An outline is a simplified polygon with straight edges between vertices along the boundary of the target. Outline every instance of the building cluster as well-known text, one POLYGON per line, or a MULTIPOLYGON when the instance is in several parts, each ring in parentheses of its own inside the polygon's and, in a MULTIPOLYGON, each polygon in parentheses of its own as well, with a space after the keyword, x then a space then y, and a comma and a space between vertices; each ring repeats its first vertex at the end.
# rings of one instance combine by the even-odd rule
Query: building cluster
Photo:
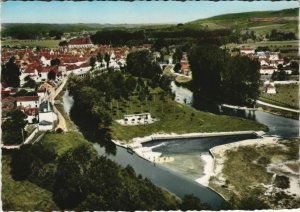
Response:
POLYGON ((261 67, 260 70, 260 74, 263 75, 271 75, 275 72, 279 72, 281 68, 286 74, 292 74, 292 71, 290 67, 290 62, 288 62, 284 61, 283 56, 279 53, 281 52, 260 51, 255 51, 255 49, 251 48, 240 48, 240 54, 248 57, 252 59, 257 59, 260 63, 261 67))
POLYGON ((183 52, 183 54, 182 58, 180 62, 181 66, 181 74, 188 76, 190 73, 190 69, 188 60, 187 53, 185 52, 183 52))
POLYGON ((42 131, 53 130, 58 120, 57 115, 54 110, 54 98, 56 90, 70 73, 81 76, 89 72, 92 69, 90 61, 93 56, 96 60, 93 68, 96 70, 110 68, 118 70, 126 64, 126 58, 128 53, 147 48, 146 46, 132 47, 113 47, 106 45, 93 45, 89 38, 74 38, 69 40, 67 47, 61 47, 53 49, 45 48, 27 48, 23 49, 9 48, 2 48, 1 53, 2 64, 6 64, 14 56, 14 62, 20 70, 20 87, 16 88, 6 86, 5 82, 1 83, 1 98, 3 115, 2 118, 6 119, 9 112, 16 109, 22 111, 26 116, 26 121, 30 124, 34 124, 42 131), (30 79, 36 83, 36 88, 27 87, 26 82, 30 79), (105 54, 109 55, 109 61, 105 58, 105 54), (22 94, 18 93, 23 90, 22 94), (25 95, 29 93, 31 95, 25 95))

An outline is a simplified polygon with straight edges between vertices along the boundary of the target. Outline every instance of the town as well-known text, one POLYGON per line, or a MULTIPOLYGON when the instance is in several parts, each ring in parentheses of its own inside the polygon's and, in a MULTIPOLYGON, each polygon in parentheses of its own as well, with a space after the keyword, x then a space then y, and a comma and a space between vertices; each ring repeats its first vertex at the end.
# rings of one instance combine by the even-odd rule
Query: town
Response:
POLYGON ((1 129, 3 210, 177 210, 242 210, 296 208, 300 206, 299 159, 299 72, 298 33, 295 26, 298 8, 275 11, 249 12, 226 14, 174 24, 66 24, 3 23, 3 31, 1 37, 1 129))

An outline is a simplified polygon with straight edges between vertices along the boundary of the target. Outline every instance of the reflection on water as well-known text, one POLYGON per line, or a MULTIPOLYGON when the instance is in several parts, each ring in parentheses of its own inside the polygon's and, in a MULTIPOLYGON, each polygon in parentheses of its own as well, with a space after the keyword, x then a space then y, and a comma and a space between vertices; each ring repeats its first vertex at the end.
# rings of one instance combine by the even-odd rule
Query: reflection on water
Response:
MULTIPOLYGON (((283 137, 299 137, 299 121, 292 119, 279 116, 264 112, 260 111, 255 111, 255 113, 248 111, 231 109, 231 108, 220 107, 220 106, 208 100, 202 99, 196 96, 193 96, 193 92, 186 88, 179 86, 172 82, 171 85, 172 92, 177 94, 175 100, 180 103, 185 103, 181 100, 187 97, 189 102, 192 102, 192 106, 197 109, 202 111, 206 111, 217 114, 221 114, 240 117, 249 119, 254 120, 265 125, 269 127, 269 132, 266 133, 269 135, 275 135, 283 137)), ((191 105, 190 103, 186 105, 191 105)))

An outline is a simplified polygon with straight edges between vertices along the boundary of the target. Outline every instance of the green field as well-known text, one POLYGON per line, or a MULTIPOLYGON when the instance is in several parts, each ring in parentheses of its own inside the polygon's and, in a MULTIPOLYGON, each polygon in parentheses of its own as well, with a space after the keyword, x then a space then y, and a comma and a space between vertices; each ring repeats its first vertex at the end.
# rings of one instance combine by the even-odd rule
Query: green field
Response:
POLYGON ((261 31, 264 30, 264 33, 268 32, 276 25, 275 29, 283 31, 290 31, 298 33, 297 27, 298 25, 297 19, 298 15, 298 7, 293 9, 288 9, 277 11, 269 11, 253 12, 237 13, 221 15, 203 19, 196 20, 185 24, 186 27, 202 28, 206 28, 211 30, 229 28, 235 28, 246 29, 246 28, 254 30, 256 33, 260 34, 261 31), (275 20, 265 21, 256 21, 251 18, 269 18, 272 17, 279 17, 275 20), (254 28, 256 27, 262 27, 260 28, 254 28))
POLYGON ((52 199, 52 193, 26 180, 24 181, 17 181, 13 180, 10 174, 10 165, 11 155, 2 155, 2 199, 3 209, 6 211, 10 210, 13 211, 35 211, 40 210, 49 211, 58 210, 58 208, 55 204, 52 199))
POLYGON ((250 146, 244 147, 240 147, 236 150, 230 150, 226 152, 224 165, 222 170, 225 180, 225 184, 223 187, 210 181, 210 186, 211 186, 223 195, 238 205, 241 200, 246 197, 255 197, 252 199, 259 199, 265 201, 270 207, 275 209, 295 207, 300 206, 300 201, 286 195, 282 196, 282 199, 286 199, 286 205, 280 205, 276 200, 277 196, 265 196, 264 193, 266 189, 262 184, 269 185, 273 174, 266 171, 267 165, 271 163, 278 163, 288 161, 294 161, 298 159, 299 145, 299 141, 296 139, 291 139, 287 140, 281 139, 280 144, 272 145, 266 145, 258 147, 250 146))
POLYGON ((4 45, 17 46, 21 46, 36 47, 36 46, 48 48, 57 48, 60 41, 61 40, 5 40, 0 42, 3 47, 4 45))
POLYGON ((256 48, 260 46, 266 46, 272 48, 298 48, 299 45, 299 41, 298 40, 294 40, 292 41, 267 41, 261 42, 249 43, 239 44, 233 43, 227 44, 224 46, 222 47, 231 48, 237 48, 245 46, 253 48, 256 48))
POLYGON ((299 109, 299 85, 291 84, 287 85, 276 85, 276 89, 277 93, 275 94, 273 94, 261 93, 259 100, 266 102, 280 106, 292 108, 297 109, 299 109))
POLYGON ((160 120, 156 122, 148 125, 128 126, 123 126, 114 121, 111 128, 113 137, 114 139, 125 140, 127 141, 135 137, 141 137, 150 135, 154 133, 180 133, 178 134, 197 132, 223 132, 228 131, 251 130, 267 130, 267 127, 254 121, 233 117, 216 115, 209 113, 201 112, 187 106, 179 104, 167 97, 165 97, 165 101, 160 100, 160 95, 158 94, 153 95, 153 100, 140 104, 136 97, 132 97, 131 104, 127 101, 115 102, 112 105, 113 120, 122 119, 124 114, 129 114, 145 112, 150 112, 152 116, 160 120))

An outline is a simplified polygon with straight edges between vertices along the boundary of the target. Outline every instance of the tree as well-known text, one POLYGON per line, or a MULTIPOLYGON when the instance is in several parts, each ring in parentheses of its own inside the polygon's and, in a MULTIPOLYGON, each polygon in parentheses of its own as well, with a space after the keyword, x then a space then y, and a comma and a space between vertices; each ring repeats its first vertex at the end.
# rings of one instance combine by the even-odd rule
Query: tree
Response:
POLYGON ((29 81, 28 79, 25 84, 24 83, 23 87, 36 88, 37 84, 35 81, 36 80, 34 80, 30 78, 29 77, 29 81))
POLYGON ((68 46, 68 42, 66 41, 61 41, 60 43, 59 41, 59 46, 63 47, 68 46))
POLYGON ((205 45, 192 48, 189 54, 189 60, 193 78, 192 84, 196 100, 202 99, 201 105, 204 105, 204 99, 208 101, 205 102, 211 104, 210 101, 217 102, 224 102, 235 105, 247 105, 251 106, 257 98, 259 94, 259 81, 260 75, 259 73, 260 65, 257 60, 253 60, 247 57, 241 56, 230 57, 224 50, 212 45, 205 45))
POLYGON ((129 93, 131 93, 135 90, 137 83, 135 79, 131 74, 126 80, 125 85, 126 83, 126 87, 129 93))
POLYGON ((91 57, 89 61, 89 64, 92 68, 93 69, 96 63, 96 58, 95 57, 91 57))
POLYGON ((53 66, 58 66, 60 63, 60 59, 58 58, 54 58, 56 59, 53 59, 50 61, 50 65, 53 66))
POLYGON ((177 73, 179 73, 181 69, 181 64, 180 63, 176 63, 173 70, 177 73))
POLYGON ((174 64, 179 63, 180 63, 181 60, 183 55, 183 52, 181 48, 176 48, 175 53, 173 55, 173 63, 176 63, 174 64))
POLYGON ((56 78, 56 72, 54 71, 49 71, 48 74, 47 78, 48 76, 48 80, 55 80, 56 78))
POLYGON ((110 60, 110 55, 106 52, 104 56, 104 59, 106 63, 108 69, 110 60))
POLYGON ((96 58, 98 62, 102 63, 103 57, 101 53, 99 52, 98 51, 96 58))
POLYGON ((184 211, 191 210, 211 210, 211 208, 208 204, 204 203, 201 202, 199 198, 198 198, 193 195, 185 195, 182 199, 182 201, 179 207, 180 207, 180 209, 184 211))
POLYGON ((42 183, 38 178, 39 173, 43 169, 45 164, 48 164, 54 161, 56 156, 53 149, 47 148, 43 145, 39 144, 30 144, 26 145, 22 145, 19 150, 15 151, 12 155, 11 166, 11 173, 14 180, 21 180, 32 179, 37 182, 38 181, 41 186, 45 186, 49 188, 48 185, 51 182, 53 182, 53 179, 49 179, 42 183))
POLYGON ((221 80, 222 101, 230 104, 237 105, 243 105, 252 106, 253 102, 258 98, 259 94, 259 86, 260 72, 259 74, 260 65, 257 60, 253 60, 247 57, 239 56, 237 56, 228 58, 226 61, 225 68, 221 74, 222 82, 221 80))
POLYGON ((198 46, 191 49, 188 56, 193 78, 193 88, 194 92, 198 93, 202 96, 213 99, 219 99, 220 92, 221 76, 221 72, 223 71, 226 58, 225 52, 216 46, 214 45, 201 45, 203 46, 198 46))
POLYGON ((87 181, 86 174, 91 164, 91 160, 94 156, 93 151, 89 145, 83 144, 69 150, 62 155, 58 159, 57 170, 55 175, 54 190, 54 194, 53 198, 57 205, 62 209, 72 209, 78 206, 78 204, 84 200, 87 196, 86 185, 85 185, 87 181))
POLYGON ((25 135, 24 134, 24 128, 26 124, 26 123, 24 120, 26 117, 24 113, 18 110, 13 110, 13 111, 9 113, 9 118, 5 120, 2 124, 1 129, 2 127, 2 139, 4 144, 18 144, 22 143, 25 135))
POLYGON ((6 86, 11 87, 20 87, 20 81, 19 77, 21 74, 19 67, 15 64, 15 58, 13 57, 11 57, 8 62, 4 65, 2 65, 2 79, 1 81, 5 83, 6 86))

